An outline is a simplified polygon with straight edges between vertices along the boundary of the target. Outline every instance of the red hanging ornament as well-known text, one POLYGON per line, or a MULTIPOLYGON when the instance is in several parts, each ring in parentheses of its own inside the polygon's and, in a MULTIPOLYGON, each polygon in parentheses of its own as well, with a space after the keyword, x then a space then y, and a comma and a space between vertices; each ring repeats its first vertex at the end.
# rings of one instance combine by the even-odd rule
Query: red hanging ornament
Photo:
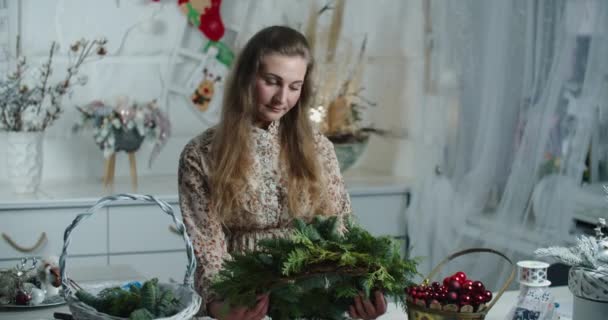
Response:
POLYGON ((225 32, 225 28, 221 18, 220 12, 221 0, 177 0, 181 10, 187 17, 190 23, 195 26, 209 39, 213 41, 217 41, 221 39, 225 32))

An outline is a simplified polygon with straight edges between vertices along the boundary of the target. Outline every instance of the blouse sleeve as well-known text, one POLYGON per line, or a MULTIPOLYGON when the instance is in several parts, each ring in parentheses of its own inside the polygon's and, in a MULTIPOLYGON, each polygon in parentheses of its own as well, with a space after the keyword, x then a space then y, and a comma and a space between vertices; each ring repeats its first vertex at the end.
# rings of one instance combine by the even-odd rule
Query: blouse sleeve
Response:
POLYGON ((339 166, 337 158, 333 145, 326 137, 321 134, 317 134, 318 146, 325 177, 327 182, 327 187, 326 194, 328 198, 325 205, 321 210, 328 211, 333 215, 339 216, 342 220, 352 214, 352 210, 350 198, 345 185, 339 166))
POLYGON ((221 268, 223 260, 227 255, 225 235, 217 215, 210 214, 208 172, 201 150, 200 145, 191 142, 185 148, 180 157, 178 172, 178 178, 179 200, 184 224, 193 244, 197 265, 195 276, 195 288, 202 297, 202 302, 199 315, 207 315, 207 305, 215 296, 210 290, 211 281, 221 268))

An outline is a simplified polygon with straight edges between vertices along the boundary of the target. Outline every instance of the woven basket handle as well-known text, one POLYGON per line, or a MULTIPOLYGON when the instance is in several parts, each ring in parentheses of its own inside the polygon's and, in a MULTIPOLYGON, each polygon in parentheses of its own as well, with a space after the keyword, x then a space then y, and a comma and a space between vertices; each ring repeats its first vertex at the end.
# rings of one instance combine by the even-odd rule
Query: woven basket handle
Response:
POLYGON ((506 256, 502 253, 493 249, 485 248, 471 248, 467 249, 453 253, 438 264, 429 274, 426 279, 433 279, 442 268, 446 264, 450 261, 460 256, 465 255, 471 253, 490 253, 495 254, 505 259, 511 265, 512 269, 511 273, 507 280, 504 284, 500 289, 497 294, 488 305, 488 310, 490 310, 495 303, 501 296, 506 290, 515 277, 516 270, 515 266, 511 260, 506 256))
POLYGON ((171 217, 177 231, 182 237, 186 245, 186 251, 188 262, 184 279, 184 285, 193 288, 193 283, 194 271, 196 267, 196 263, 192 243, 187 234, 183 223, 176 218, 172 206, 162 200, 150 195, 126 194, 116 194, 118 195, 107 196, 100 199, 84 213, 78 214, 69 226, 65 229, 64 236, 64 243, 61 255, 59 261, 61 276, 62 287, 64 291, 64 295, 67 296, 71 294, 66 269, 67 250, 71 241, 71 233, 81 221, 88 218, 100 209, 105 207, 113 202, 124 200, 131 200, 151 202, 159 206, 163 212, 171 217))

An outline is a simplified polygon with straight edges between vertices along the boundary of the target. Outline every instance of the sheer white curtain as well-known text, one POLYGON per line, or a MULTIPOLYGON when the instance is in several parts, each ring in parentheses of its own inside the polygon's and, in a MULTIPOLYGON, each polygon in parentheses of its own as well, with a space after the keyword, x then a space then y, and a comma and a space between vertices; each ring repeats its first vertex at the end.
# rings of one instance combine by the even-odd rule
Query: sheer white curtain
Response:
MULTIPOLYGON (((439 125, 446 134, 437 144, 442 154, 437 172, 428 172, 418 187, 407 215, 413 256, 424 256, 421 272, 425 273, 451 252, 468 247, 491 247, 505 253, 515 261, 533 257, 533 250, 541 246, 562 244, 571 238, 569 232, 576 203, 573 195, 580 193, 580 183, 591 138, 599 119, 605 118, 608 69, 608 2, 601 0, 572 1, 564 0, 544 0, 488 1, 472 0, 450 1, 431 0, 432 33, 429 40, 432 44, 430 84, 426 92, 426 108, 439 108, 446 117, 439 125)), ((495 290, 506 277, 510 266, 497 258, 481 255, 477 257, 460 259, 452 265, 453 269, 465 270, 495 290)))

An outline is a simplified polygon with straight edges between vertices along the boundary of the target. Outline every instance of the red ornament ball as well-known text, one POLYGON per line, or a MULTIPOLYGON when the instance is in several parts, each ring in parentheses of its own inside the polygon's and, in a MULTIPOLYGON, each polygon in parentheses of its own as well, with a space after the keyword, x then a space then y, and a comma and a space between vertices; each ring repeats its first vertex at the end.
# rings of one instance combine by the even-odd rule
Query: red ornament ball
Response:
POLYGON ((481 294, 476 294, 473 298, 473 304, 475 305, 479 305, 485 302, 485 296, 481 294))
POLYGON ((461 285, 459 281, 455 279, 451 279, 448 285, 449 292, 450 291, 459 292, 461 288, 461 285))
POLYGON ((446 296, 446 300, 448 303, 452 303, 457 302, 459 301, 459 297, 457 292, 451 291, 449 292, 448 292, 446 296))
POLYGON ((472 284, 465 284, 467 283, 463 284, 461 288, 461 292, 469 294, 473 294, 475 290, 472 284))
POLYGON ((455 273, 454 276, 457 276, 465 280, 467 279, 467 275, 462 271, 459 271, 455 273))
POLYGON ((26 292, 22 290, 20 290, 16 293, 15 300, 15 304, 18 305, 28 305, 30 300, 32 299, 31 295, 26 292))
POLYGON ((473 285, 473 290, 474 288, 475 292, 481 293, 485 292, 485 288, 484 284, 480 281, 474 281, 472 285, 473 285))
POLYGON ((441 284, 438 282, 432 282, 431 284, 431 288, 436 291, 440 289, 439 288, 441 287, 441 284))
POLYGON ((449 283, 451 279, 451 277, 447 277, 443 279, 443 285, 447 287, 448 287, 449 283))
POLYGON ((459 303, 461 306, 464 305, 470 305, 474 302, 473 301, 470 295, 466 294, 461 294, 459 298, 459 303))
POLYGON ((484 298, 484 302, 486 302, 486 303, 492 300, 493 295, 491 291, 486 290, 483 294, 484 298))
POLYGON ((462 284, 466 281, 466 278, 461 277, 463 276, 458 275, 454 275, 450 277, 452 278, 450 279, 458 281, 461 285, 462 284))

